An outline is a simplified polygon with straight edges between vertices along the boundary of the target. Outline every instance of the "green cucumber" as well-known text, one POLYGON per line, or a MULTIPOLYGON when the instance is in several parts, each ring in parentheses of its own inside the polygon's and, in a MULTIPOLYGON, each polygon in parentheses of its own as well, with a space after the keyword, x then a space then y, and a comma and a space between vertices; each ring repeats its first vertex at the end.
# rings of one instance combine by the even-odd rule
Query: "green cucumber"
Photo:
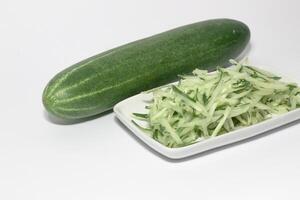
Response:
POLYGON ((243 23, 235 20, 227 19, 214 19, 188 25, 177 28, 140 40, 112 49, 84 60, 58 73, 48 84, 43 93, 43 103, 47 111, 60 118, 67 119, 79 119, 95 115, 111 109, 115 104, 124 99, 140 92, 168 83, 177 79, 177 75, 189 73, 195 68, 214 70, 216 65, 224 65, 229 59, 237 57, 246 46, 250 38, 250 32, 248 27, 243 23))

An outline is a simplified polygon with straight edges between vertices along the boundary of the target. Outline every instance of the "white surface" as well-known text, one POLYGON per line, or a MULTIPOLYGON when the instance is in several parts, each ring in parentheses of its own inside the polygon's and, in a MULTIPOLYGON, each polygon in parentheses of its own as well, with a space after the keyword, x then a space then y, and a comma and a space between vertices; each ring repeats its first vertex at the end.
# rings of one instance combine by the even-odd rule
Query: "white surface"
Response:
POLYGON ((74 63, 94 54, 131 41, 182 25, 211 18, 228 17, 239 19, 248 24, 252 31, 250 58, 252 62, 285 69, 287 74, 296 79, 300 76, 300 40, 299 1, 265 1, 253 0, 245 1, 239 0, 219 1, 215 0, 203 1, 197 0, 193 1, 159 0, 146 1, 136 0, 119 1, 81 0, 75 1, 54 0, 50 1, 26 0, 0 0, 0 45, 1 69, 0 88, 1 92, 0 139, 0 200, 32 200, 127 199, 195 199, 195 197, 203 199, 273 199, 300 199, 300 124, 296 123, 270 132, 247 142, 200 155, 180 162, 171 162, 160 157, 152 152, 135 139, 130 132, 123 128, 112 113, 85 123, 70 125, 59 125, 51 123, 45 118, 41 101, 41 94, 44 86, 55 73, 74 63))
MULTIPOLYGON (((137 137, 154 150, 162 155, 171 159, 181 159, 185 158, 210 150, 230 144, 258 135, 265 132, 279 127, 300 119, 300 108, 287 113, 278 116, 274 116, 270 119, 264 121, 260 123, 246 127, 241 128, 230 132, 223 135, 201 141, 194 144, 179 148, 169 148, 163 145, 150 137, 133 123, 132 120, 139 124, 143 127, 147 127, 147 123, 144 123, 140 120, 136 120, 132 117, 134 113, 147 113, 148 109, 145 109, 145 106, 149 105, 149 101, 153 100, 153 96, 152 93, 149 94, 141 93, 125 99, 114 106, 113 110, 119 120, 137 137)), ((286 78, 281 79, 282 81, 291 82, 295 82, 295 80, 290 80, 286 78)), ((274 73, 279 76, 283 78, 282 73, 274 73)), ((263 67, 258 67, 261 69, 266 69, 263 67)), ((178 85, 178 82, 173 83, 178 85)), ((298 84, 300 85, 299 81, 298 84)))

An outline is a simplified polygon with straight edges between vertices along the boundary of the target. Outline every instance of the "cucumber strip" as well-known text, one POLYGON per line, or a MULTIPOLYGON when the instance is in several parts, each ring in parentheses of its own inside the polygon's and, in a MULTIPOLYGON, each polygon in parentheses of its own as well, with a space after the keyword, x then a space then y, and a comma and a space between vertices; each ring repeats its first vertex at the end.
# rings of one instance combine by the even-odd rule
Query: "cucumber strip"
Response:
POLYGON ((229 117, 227 120, 228 120, 229 125, 232 131, 235 127, 235 126, 233 122, 232 118, 229 117))
POLYGON ((246 112, 250 109, 250 105, 248 104, 245 104, 241 105, 238 107, 233 108, 231 113, 230 114, 229 118, 230 117, 235 117, 240 115, 246 112))
POLYGON ((211 137, 215 137, 219 132, 228 116, 230 114, 231 108, 229 107, 227 107, 224 113, 224 114, 223 118, 222 118, 217 126, 213 132, 211 137))
POLYGON ((248 66, 250 65, 244 67, 247 67, 245 68, 252 70, 254 72, 264 76, 268 78, 276 80, 280 80, 282 78, 280 77, 275 75, 269 72, 265 71, 261 69, 259 69, 253 66, 248 66))
POLYGON ((183 142, 176 132, 170 125, 166 120, 162 120, 161 122, 161 126, 162 124, 166 129, 168 133, 169 131, 170 136, 172 137, 177 144, 182 144, 183 142))
POLYGON ((204 115, 207 115, 207 112, 204 106, 200 104, 196 104, 196 102, 191 98, 175 86, 173 84, 172 88, 174 92, 178 94, 178 97, 182 99, 185 103, 189 105, 196 110, 200 111, 198 112, 203 112, 204 115))
POLYGON ((242 124, 246 126, 247 124, 247 123, 241 116, 237 116, 236 119, 242 123, 242 124))
POLYGON ((135 118, 137 119, 144 120, 148 120, 149 116, 148 114, 136 113, 132 113, 135 118))
POLYGON ((163 108, 163 109, 159 111, 154 115, 151 117, 151 121, 154 121, 159 118, 164 114, 167 109, 168 108, 163 108))

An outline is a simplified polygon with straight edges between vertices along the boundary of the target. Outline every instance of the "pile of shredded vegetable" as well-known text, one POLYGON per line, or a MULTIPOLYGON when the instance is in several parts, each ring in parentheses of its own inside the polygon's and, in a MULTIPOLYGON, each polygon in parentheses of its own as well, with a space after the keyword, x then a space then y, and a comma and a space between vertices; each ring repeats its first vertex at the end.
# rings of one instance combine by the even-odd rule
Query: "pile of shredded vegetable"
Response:
POLYGON ((146 107, 149 112, 145 114, 133 113, 135 119, 147 121, 147 127, 140 126, 137 122, 132 121, 141 129, 151 137, 166 146, 172 148, 186 146, 211 137, 215 137, 239 128, 255 124, 265 120, 275 115, 281 114, 295 109, 300 107, 300 88, 294 83, 285 83, 279 80, 282 78, 265 71, 249 65, 245 62, 237 62, 231 59, 232 66, 225 68, 218 68, 216 72, 210 73, 203 70, 195 69, 192 75, 183 75, 178 83, 174 85, 170 85, 149 91, 153 93, 153 101, 146 107))

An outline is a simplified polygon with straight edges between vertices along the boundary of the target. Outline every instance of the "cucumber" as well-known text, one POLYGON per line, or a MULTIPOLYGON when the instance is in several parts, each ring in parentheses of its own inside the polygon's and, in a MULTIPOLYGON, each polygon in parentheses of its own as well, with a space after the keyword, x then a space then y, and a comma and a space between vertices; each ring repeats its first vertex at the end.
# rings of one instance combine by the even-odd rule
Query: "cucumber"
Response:
POLYGON ((214 70, 215 66, 225 64, 229 59, 237 57, 246 46, 250 38, 250 29, 242 22, 230 19, 213 19, 192 24, 173 29, 153 36, 130 43, 107 51, 94 56, 80 62, 62 71, 52 78, 44 90, 43 95, 43 104, 48 112, 62 119, 79 119, 95 115, 111 109, 115 104, 124 99, 140 92, 168 83, 177 79, 177 75, 189 73, 196 68, 214 70))

